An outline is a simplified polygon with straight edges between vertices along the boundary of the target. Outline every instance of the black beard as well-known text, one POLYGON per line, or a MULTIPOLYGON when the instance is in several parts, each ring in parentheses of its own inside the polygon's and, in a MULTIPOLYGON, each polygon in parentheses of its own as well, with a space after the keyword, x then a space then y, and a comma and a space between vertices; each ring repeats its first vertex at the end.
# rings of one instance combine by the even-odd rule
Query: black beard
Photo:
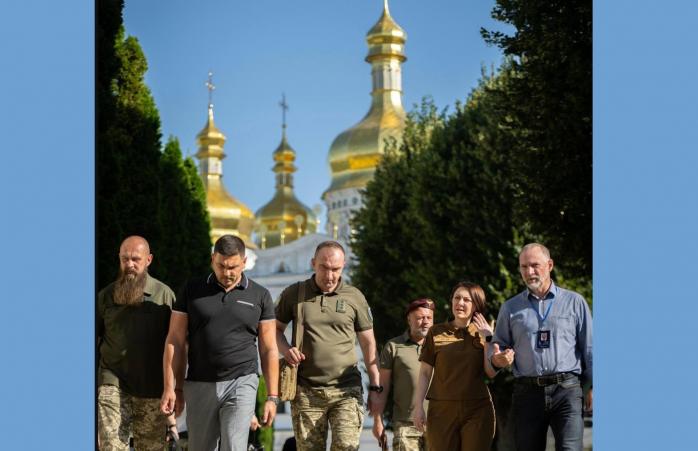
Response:
POLYGON ((115 283, 113 294, 114 303, 118 305, 138 305, 142 303, 147 276, 147 268, 143 273, 134 277, 129 277, 130 275, 121 271, 115 283))

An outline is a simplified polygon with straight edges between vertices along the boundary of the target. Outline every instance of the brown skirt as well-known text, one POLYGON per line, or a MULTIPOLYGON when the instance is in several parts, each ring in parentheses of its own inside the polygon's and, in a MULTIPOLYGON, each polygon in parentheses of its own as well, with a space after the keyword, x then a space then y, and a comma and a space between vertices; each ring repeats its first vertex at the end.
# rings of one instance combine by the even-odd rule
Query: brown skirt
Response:
POLYGON ((429 451, 489 451, 495 432, 495 417, 493 405, 489 398, 482 399, 449 401, 430 400, 427 415, 427 424, 426 433, 429 451))

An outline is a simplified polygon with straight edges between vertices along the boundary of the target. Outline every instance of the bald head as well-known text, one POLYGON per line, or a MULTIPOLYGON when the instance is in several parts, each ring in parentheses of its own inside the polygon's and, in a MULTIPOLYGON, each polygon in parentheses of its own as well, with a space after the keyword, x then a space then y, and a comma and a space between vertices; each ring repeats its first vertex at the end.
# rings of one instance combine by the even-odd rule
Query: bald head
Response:
POLYGON ((133 247, 138 247, 142 246, 146 254, 150 254, 149 244, 146 239, 140 236, 135 235, 125 238, 120 247, 120 251, 126 247, 132 248, 133 247))
POLYGON ((139 276, 145 272, 152 261, 153 256, 150 251, 148 242, 142 237, 133 235, 126 238, 122 243, 119 252, 120 268, 122 273, 127 276, 139 276))

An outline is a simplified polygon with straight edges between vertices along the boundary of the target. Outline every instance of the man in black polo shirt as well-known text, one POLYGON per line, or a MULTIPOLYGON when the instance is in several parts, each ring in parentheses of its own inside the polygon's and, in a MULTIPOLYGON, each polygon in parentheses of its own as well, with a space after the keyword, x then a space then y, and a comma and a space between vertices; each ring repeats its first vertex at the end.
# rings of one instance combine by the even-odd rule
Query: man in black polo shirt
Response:
POLYGON ((212 273, 205 277, 189 280, 174 305, 163 361, 164 373, 164 388, 160 407, 162 412, 180 414, 186 402, 189 448, 196 451, 229 451, 246 449, 249 426, 254 411, 258 382, 257 337, 262 368, 270 393, 264 407, 263 424, 270 425, 274 418, 278 401, 278 352, 276 343, 274 307, 268 290, 246 277, 243 272, 246 262, 244 241, 232 235, 224 235, 216 241, 212 258, 212 273), (186 382, 183 381, 188 344, 188 368, 186 382))

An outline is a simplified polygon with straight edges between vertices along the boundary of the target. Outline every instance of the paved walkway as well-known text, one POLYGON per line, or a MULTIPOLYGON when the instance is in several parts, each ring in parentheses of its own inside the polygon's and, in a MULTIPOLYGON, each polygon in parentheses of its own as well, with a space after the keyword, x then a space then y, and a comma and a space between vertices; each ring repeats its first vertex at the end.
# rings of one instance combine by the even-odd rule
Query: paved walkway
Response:
MULTIPOLYGON (((289 414, 285 413, 278 415, 275 422, 274 443, 273 451, 281 451, 285 440, 293 435, 289 414)), ((374 437, 371 430, 373 422, 371 417, 366 417, 364 424, 364 429, 361 436, 360 449, 365 450, 380 450, 374 437)), ((592 450, 592 427, 585 427, 583 440, 584 446, 584 451, 592 450)), ((549 430, 546 451, 555 451, 554 440, 551 429, 549 430)), ((389 444, 392 444, 392 433, 388 431, 389 444)), ((328 441, 328 450, 329 448, 329 439, 328 441)))

